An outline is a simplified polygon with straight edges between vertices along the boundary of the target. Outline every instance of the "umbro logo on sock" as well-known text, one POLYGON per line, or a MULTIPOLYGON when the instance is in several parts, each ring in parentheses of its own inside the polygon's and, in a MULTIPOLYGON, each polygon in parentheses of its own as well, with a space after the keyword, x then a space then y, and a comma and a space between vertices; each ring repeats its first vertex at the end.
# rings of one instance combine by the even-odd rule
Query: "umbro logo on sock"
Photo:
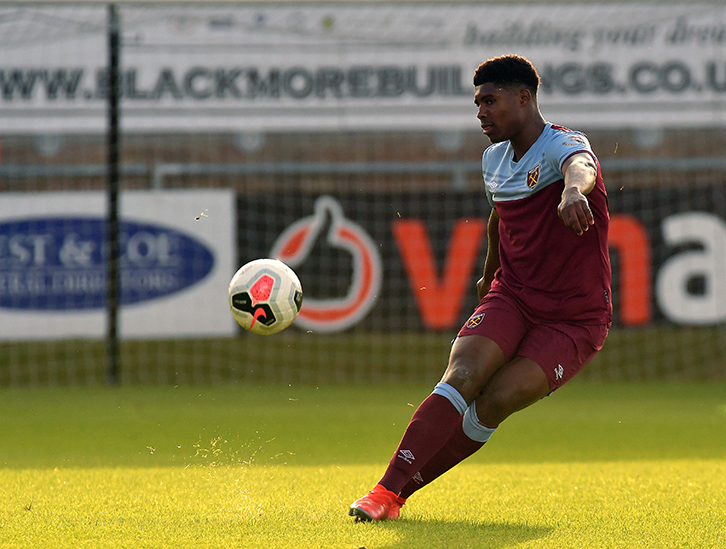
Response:
POLYGON ((398 457, 406 462, 410 464, 414 461, 415 461, 415 457, 413 453, 409 450, 405 449, 399 451, 398 457))

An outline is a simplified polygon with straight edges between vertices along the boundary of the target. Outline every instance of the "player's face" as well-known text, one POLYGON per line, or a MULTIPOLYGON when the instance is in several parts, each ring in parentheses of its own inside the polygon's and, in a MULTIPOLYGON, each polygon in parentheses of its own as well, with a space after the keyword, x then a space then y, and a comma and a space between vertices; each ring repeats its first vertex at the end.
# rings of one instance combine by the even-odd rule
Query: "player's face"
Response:
POLYGON ((518 134, 522 127, 523 123, 520 92, 517 88, 509 87, 502 87, 493 83, 486 83, 476 87, 474 102, 478 109, 477 115, 483 131, 493 143, 509 140, 518 134))

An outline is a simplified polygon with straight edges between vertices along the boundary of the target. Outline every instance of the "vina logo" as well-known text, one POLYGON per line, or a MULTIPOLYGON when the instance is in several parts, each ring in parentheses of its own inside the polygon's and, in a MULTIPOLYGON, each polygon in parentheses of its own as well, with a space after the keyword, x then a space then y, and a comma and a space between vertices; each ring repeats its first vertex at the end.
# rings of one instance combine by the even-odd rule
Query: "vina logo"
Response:
POLYGON ((318 299, 306 296, 296 322, 300 327, 320 332, 335 332, 342 331, 354 325, 364 317, 375 304, 382 281, 382 263, 377 247, 369 235, 361 226, 346 218, 339 202, 330 196, 322 196, 316 200, 313 215, 299 220, 288 227, 278 238, 272 248, 270 255, 284 262, 293 268, 304 263, 329 218, 330 224, 327 234, 327 243, 332 247, 343 249, 351 254, 353 261, 353 276, 346 295, 342 298, 318 299))
MULTIPOLYGON (((82 310, 104 308, 107 298, 105 219, 92 217, 49 217, 0 222, 0 307, 30 310, 82 310)), ((146 223, 122 222, 120 226, 120 304, 125 305, 151 300, 179 292, 199 282, 210 273, 214 265, 214 256, 206 246, 193 238, 169 228, 146 223)))

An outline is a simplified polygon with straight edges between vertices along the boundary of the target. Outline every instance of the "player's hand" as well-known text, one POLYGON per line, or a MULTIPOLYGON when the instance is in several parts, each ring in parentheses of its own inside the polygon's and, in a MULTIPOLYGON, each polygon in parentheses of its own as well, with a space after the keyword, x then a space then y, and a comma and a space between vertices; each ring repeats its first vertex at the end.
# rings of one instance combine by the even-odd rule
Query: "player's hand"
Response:
POLYGON ((558 215, 564 221, 565 226, 573 230, 576 234, 581 235, 588 230, 590 226, 594 224, 594 218, 587 199, 577 188, 570 188, 563 192, 562 199, 558 207, 558 215))
POLYGON ((484 276, 477 281, 476 285, 478 297, 480 301, 487 295, 491 287, 491 283, 485 281, 484 276))

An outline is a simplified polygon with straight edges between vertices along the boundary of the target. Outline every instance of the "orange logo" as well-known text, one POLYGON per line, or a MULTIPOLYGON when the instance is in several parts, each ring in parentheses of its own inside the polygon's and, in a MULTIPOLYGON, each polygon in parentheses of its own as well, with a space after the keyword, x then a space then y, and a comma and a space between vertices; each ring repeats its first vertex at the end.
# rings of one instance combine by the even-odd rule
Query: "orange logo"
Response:
POLYGON ((529 188, 534 188, 537 183, 539 175, 540 167, 539 163, 528 172, 527 179, 527 184, 529 188))
POLYGON ((376 302, 382 282, 382 261, 376 245, 363 227, 345 217, 342 207, 336 199, 330 196, 321 196, 316 200, 313 215, 299 220, 286 228, 273 245, 270 256, 282 260, 292 267, 302 264, 308 257, 312 248, 319 237, 325 237, 330 247, 343 249, 352 255, 353 263, 353 276, 346 296, 342 298, 324 298, 306 297, 296 321, 297 325, 305 329, 328 333, 342 331, 358 323, 370 310, 376 302), (327 237, 323 234, 327 229, 327 237))

